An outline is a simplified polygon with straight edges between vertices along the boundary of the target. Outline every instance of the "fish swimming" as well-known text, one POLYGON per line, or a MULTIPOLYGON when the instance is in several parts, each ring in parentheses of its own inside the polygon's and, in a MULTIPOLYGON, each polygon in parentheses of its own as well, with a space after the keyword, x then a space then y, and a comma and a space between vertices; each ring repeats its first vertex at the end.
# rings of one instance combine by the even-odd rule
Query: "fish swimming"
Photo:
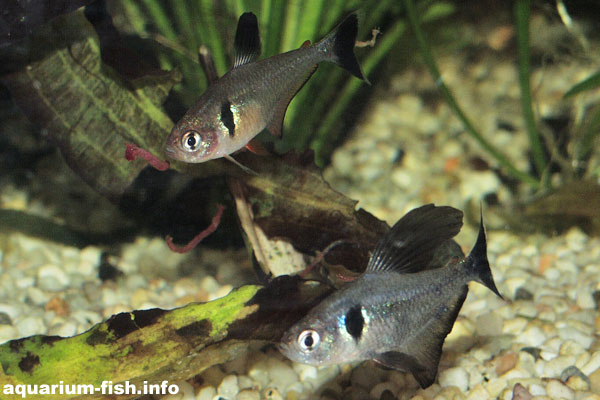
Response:
POLYGON ((453 260, 439 269, 424 269, 431 263, 436 249, 458 233, 462 225, 462 211, 446 206, 439 207, 429 204, 411 211, 402 218, 379 240, 363 274, 326 298, 284 334, 279 345, 281 352, 294 361, 315 365, 326 365, 371 359, 387 367, 411 373, 423 388, 430 386, 435 379, 445 337, 450 332, 468 292, 467 282, 480 282, 501 297, 495 285, 486 255, 486 238, 482 219, 476 242, 470 254, 460 262, 453 260))
POLYGON ((275 136, 280 137, 285 113, 290 101, 315 71, 318 63, 325 61, 336 63, 357 77, 368 83, 353 52, 358 28, 357 13, 351 13, 342 22, 320 41, 312 45, 307 42, 301 48, 257 61, 261 48, 256 16, 251 13, 244 13, 239 20, 234 42, 235 56, 233 68, 221 78, 211 83, 199 99, 173 128, 166 142, 166 153, 172 158, 190 163, 198 163, 222 157, 232 160, 230 154, 244 147, 265 128, 275 136))

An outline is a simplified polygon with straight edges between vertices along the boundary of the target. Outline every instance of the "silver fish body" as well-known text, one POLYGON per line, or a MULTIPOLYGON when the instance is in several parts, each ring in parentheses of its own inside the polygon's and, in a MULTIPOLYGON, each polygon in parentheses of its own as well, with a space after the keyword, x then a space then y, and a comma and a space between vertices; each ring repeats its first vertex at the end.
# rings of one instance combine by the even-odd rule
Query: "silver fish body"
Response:
POLYGON ((251 139, 266 128, 274 135, 280 136, 285 112, 290 101, 315 70, 318 63, 328 61, 336 63, 360 78, 366 81, 353 53, 357 30, 357 17, 355 13, 351 14, 327 36, 313 45, 309 45, 262 60, 254 61, 260 52, 260 44, 256 19, 251 13, 245 13, 240 19, 236 36, 236 61, 234 67, 225 75, 211 84, 193 107, 191 107, 173 129, 167 140, 166 151, 170 157, 187 162, 196 163, 226 156, 246 146, 251 139), (244 34, 255 37, 245 40, 244 34))
POLYGON ((424 388, 432 384, 435 378, 444 340, 451 329, 467 294, 467 283, 474 280, 483 283, 498 295, 487 261, 485 235, 482 224, 477 242, 469 256, 461 261, 452 260, 443 268, 424 270, 437 247, 459 232, 462 221, 462 212, 451 208, 429 205, 414 210, 398 222, 379 242, 364 274, 328 297, 285 333, 279 346, 284 355, 295 361, 316 365, 325 365, 372 359, 391 368, 411 372, 424 388))

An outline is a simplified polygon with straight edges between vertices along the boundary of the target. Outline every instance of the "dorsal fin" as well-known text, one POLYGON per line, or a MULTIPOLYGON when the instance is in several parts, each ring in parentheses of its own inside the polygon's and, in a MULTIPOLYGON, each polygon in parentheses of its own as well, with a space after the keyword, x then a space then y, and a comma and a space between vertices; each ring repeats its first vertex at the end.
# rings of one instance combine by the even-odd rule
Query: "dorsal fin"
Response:
POLYGON ((412 210, 399 220, 378 242, 374 251, 371 256, 365 272, 395 271, 405 273, 417 272, 427 267, 431 262, 435 251, 441 244, 455 236, 460 230, 462 226, 462 211, 448 206, 435 207, 432 203, 412 210))
POLYGON ((234 63, 233 68, 249 63, 257 59, 261 52, 261 46, 257 18, 253 13, 248 12, 241 15, 239 19, 234 42, 234 63))

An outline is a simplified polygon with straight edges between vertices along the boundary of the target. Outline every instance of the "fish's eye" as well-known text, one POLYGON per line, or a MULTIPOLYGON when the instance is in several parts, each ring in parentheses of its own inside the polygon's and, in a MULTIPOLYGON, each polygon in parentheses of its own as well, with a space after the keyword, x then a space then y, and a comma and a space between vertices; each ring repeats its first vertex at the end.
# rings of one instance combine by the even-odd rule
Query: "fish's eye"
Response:
POLYGON ((310 329, 302 332, 298 337, 298 343, 303 351, 311 351, 315 349, 320 343, 320 337, 319 333, 314 330, 310 329))
POLYGON ((196 151, 199 147, 201 143, 201 137, 199 133, 193 130, 190 130, 185 133, 182 137, 182 144, 183 146, 186 150, 191 152, 196 151))

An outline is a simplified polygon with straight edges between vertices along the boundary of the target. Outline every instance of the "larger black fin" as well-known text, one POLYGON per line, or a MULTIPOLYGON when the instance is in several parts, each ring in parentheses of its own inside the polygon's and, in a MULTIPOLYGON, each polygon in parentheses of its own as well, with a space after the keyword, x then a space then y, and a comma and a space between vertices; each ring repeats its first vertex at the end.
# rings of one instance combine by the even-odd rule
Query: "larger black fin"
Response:
POLYGON ((250 63, 258 58, 261 52, 261 45, 257 19, 253 13, 248 12, 241 15, 239 19, 234 42, 234 68, 244 64, 250 63))
POLYGON ((403 217, 379 240, 366 268, 366 272, 396 271, 404 273, 417 272, 427 267, 431 262, 435 251, 441 244, 455 236, 461 230, 463 213, 459 210, 448 206, 435 207, 432 203, 412 210, 403 217))
POLYGON ((324 43, 333 50, 334 58, 331 60, 336 63, 351 73, 358 78, 363 80, 370 85, 370 83, 363 73, 356 57, 354 51, 358 29, 358 17, 356 11, 350 14, 324 38, 318 44, 324 43))
POLYGON ((442 306, 434 317, 416 331, 403 345, 401 349, 376 355, 373 360, 391 368, 411 372, 422 388, 430 386, 435 380, 445 338, 451 330, 468 292, 468 287, 465 285, 462 291, 458 293, 449 306, 442 306))

